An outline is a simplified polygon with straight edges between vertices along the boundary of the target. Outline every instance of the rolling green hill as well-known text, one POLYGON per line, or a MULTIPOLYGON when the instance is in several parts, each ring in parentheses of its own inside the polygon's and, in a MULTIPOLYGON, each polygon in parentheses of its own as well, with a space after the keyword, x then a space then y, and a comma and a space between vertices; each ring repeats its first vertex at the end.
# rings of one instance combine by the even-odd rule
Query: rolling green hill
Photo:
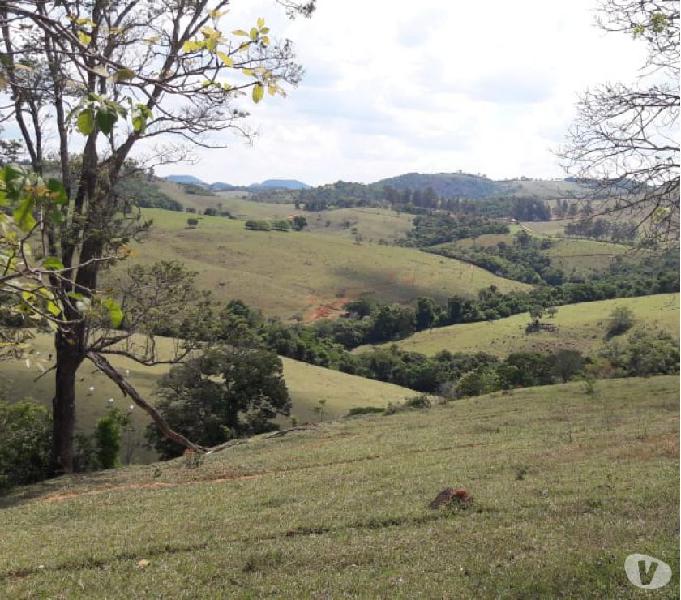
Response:
POLYGON ((183 460, 54 480, 19 490, 2 501, 2 534, 0 538, 0 597, 147 598, 502 598, 636 599, 642 596, 626 579, 622 563, 631 552, 647 553, 671 564, 675 575, 670 585, 655 592, 656 599, 678 597, 678 377, 599 381, 595 395, 586 395, 579 383, 524 390, 460 401, 425 411, 349 419, 274 438, 263 436, 207 457, 203 465, 191 470, 183 460), (464 486, 474 497, 469 509, 429 509, 429 502, 447 486, 464 486))
POLYGON ((471 295, 483 287, 495 285, 502 291, 528 288, 523 284, 498 277, 482 269, 458 261, 446 259, 408 248, 368 243, 359 244, 341 235, 328 235, 319 231, 287 232, 266 232, 246 230, 243 222, 221 217, 203 217, 197 229, 186 228, 186 214, 150 209, 142 211, 146 217, 154 219, 154 226, 145 242, 133 246, 132 262, 148 263, 162 259, 176 259, 185 263, 188 268, 199 273, 198 282, 201 288, 213 290, 218 298, 226 300, 236 298, 261 309, 268 315, 307 320, 314 317, 319 309, 330 306, 338 308, 347 300, 368 293, 387 302, 409 302, 420 296, 430 296, 442 301, 454 294, 471 295))
MULTIPOLYGON (((632 311, 637 322, 658 327, 678 337, 679 327, 679 294, 662 294, 635 298, 623 298, 561 306, 555 318, 545 320, 559 327, 557 332, 544 331, 525 335, 524 329, 530 320, 527 313, 521 314, 498 320, 455 325, 419 332, 406 339, 395 343, 402 349, 432 355, 442 350, 453 352, 485 352, 503 357, 513 352, 528 351, 550 351, 559 348, 572 348, 587 352, 598 348, 603 342, 606 321, 614 308, 622 306, 627 307, 632 311)), ((355 352, 361 352, 367 346, 358 348, 355 352)))

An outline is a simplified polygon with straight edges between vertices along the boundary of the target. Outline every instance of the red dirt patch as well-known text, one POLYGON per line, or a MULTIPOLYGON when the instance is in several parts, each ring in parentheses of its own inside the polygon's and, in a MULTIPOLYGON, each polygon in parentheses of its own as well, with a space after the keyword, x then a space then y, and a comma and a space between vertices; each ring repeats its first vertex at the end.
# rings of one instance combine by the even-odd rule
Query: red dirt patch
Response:
POLYGON ((342 296, 329 301, 324 301, 320 298, 315 296, 309 296, 309 302, 312 306, 306 312, 303 317, 304 323, 310 323, 322 319, 337 318, 341 316, 344 311, 345 305, 353 299, 348 296, 342 296))

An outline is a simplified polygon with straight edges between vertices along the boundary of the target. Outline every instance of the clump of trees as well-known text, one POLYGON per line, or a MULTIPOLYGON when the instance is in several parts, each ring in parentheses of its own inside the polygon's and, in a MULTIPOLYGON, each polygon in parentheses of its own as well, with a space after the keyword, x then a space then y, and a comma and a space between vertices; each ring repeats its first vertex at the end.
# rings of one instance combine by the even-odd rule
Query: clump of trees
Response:
POLYGON ((452 215, 444 213, 434 213, 426 215, 419 215, 414 218, 412 230, 408 232, 405 245, 417 247, 426 247, 467 238, 474 238, 484 234, 502 234, 510 232, 507 224, 493 221, 485 217, 466 215, 452 215))
POLYGON ((602 356, 607 359, 615 370, 611 376, 648 376, 660 374, 675 374, 679 372, 679 349, 678 342, 672 335, 654 328, 640 327, 631 332, 625 339, 619 338, 612 339, 603 351, 602 356))
POLYGON ((524 230, 514 236, 511 243, 501 242, 494 245, 484 246, 473 245, 464 247, 460 247, 456 245, 427 248, 429 252, 465 261, 485 269, 500 276, 531 284, 538 284, 559 285, 565 281, 565 274, 560 270, 552 266, 551 260, 545 252, 552 247, 552 241, 547 238, 538 238, 531 236, 524 230))
POLYGON ((630 243, 635 241, 637 236, 637 224, 626 221, 622 222, 600 218, 582 220, 569 223, 565 226, 565 232, 566 236, 583 237, 599 240, 603 240, 621 243, 630 243))

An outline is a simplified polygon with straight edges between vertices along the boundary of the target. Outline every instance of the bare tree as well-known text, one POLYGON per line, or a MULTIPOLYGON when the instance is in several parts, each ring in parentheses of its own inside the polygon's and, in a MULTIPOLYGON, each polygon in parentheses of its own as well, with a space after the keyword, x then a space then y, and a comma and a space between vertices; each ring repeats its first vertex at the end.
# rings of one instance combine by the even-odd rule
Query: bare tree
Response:
MULTIPOLYGON (((98 288, 100 271, 126 255, 128 242, 147 227, 116 193, 116 185, 130 164, 133 150, 141 145, 161 163, 185 157, 184 144, 224 148, 224 137, 214 136, 230 130, 246 136, 244 98, 258 104, 266 94, 285 94, 284 86, 297 84, 301 75, 290 40, 276 41, 262 18, 250 27, 225 33, 220 24, 231 2, 227 0, 87 0, 0 0, 0 80, 5 96, 0 115, 19 129, 32 172, 6 166, 0 175, 14 212, 0 239, 0 286, 17 297, 24 310, 49 323, 55 334, 54 458, 57 470, 69 472, 73 467, 73 440, 76 400, 76 372, 87 358, 155 418, 154 411, 103 355, 120 346, 92 332, 102 330, 101 314, 107 315, 109 329, 119 329, 123 323, 123 308, 98 288), (57 159, 48 159, 53 148, 57 159)), ((315 4, 279 1, 289 15, 310 14, 315 4)), ((191 441, 175 439, 193 448, 191 441)))
POLYGON ((679 2, 675 0, 602 0, 598 25, 606 31, 623 33, 647 45, 648 55, 635 84, 606 84, 586 92, 579 102, 577 119, 569 133, 567 146, 561 152, 567 172, 585 180, 593 195, 603 199, 599 204, 601 214, 624 213, 637 223, 640 234, 647 243, 677 241, 679 230, 679 146, 678 127, 679 105, 679 2))

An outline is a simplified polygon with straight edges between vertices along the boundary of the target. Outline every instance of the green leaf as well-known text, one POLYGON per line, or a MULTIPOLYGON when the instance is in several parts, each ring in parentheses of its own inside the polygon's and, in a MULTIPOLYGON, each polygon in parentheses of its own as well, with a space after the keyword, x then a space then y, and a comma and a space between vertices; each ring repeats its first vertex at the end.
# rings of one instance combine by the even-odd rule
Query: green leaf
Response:
POLYGON ((201 42, 192 40, 184 41, 182 48, 184 52, 194 52, 202 49, 205 45, 201 42))
POLYGON ((258 30, 255 28, 251 28, 250 33, 250 38, 252 41, 256 41, 258 37, 258 30))
POLYGON ((96 121, 99 128, 105 135, 109 135, 113 130, 113 128, 118 118, 117 114, 113 110, 107 109, 98 109, 96 115, 96 121))
POLYGON ((80 31, 78 33, 78 38, 81 44, 87 46, 91 42, 92 38, 92 37, 84 32, 80 31))
POLYGON ((234 62, 231 57, 229 57, 226 53, 219 51, 215 53, 221 61, 228 67, 232 67, 234 66, 234 62))
POLYGON ((258 83, 253 87, 252 95, 252 99, 256 104, 260 102, 263 98, 264 94, 264 87, 262 84, 258 83))
POLYGON ((59 270, 64 269, 63 263, 56 257, 46 257, 42 263, 43 268, 51 270, 59 270))
POLYGON ((53 316, 57 317, 61 314, 61 310, 59 306, 54 302, 50 300, 48 300, 46 304, 47 309, 53 316))
POLYGON ((33 215, 33 211, 34 201, 32 197, 26 197, 21 202, 13 214, 13 217, 17 226, 25 232, 31 231, 36 226, 36 221, 33 215))
POLYGON ((107 310, 111 324, 114 328, 118 328, 121 324, 123 319, 123 312, 119 304, 114 299, 110 298, 105 298, 100 302, 107 310))
POLYGON ((259 29, 262 29, 264 26, 265 22, 264 18, 258 18, 257 21, 257 25, 259 29))
POLYGON ((79 132, 85 135, 90 135, 94 130, 95 122, 95 118, 94 111, 89 108, 81 111, 78 116, 76 126, 79 132))
POLYGON ((238 36, 249 37, 249 35, 246 31, 239 29, 232 31, 232 33, 233 35, 238 36))

